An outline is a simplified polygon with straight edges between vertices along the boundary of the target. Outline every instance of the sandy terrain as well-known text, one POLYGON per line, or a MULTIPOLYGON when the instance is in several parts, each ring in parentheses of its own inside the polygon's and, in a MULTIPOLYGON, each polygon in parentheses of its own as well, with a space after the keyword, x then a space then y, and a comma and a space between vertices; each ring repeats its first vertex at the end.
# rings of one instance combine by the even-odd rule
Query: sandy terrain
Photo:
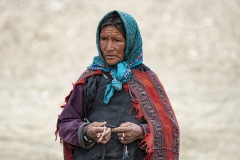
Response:
POLYGON ((97 55, 95 43, 95 33, 98 22, 107 12, 116 9, 130 13, 136 18, 142 34, 144 46, 144 63, 157 73, 165 87, 176 113, 181 130, 181 145, 180 160, 240 160, 240 127, 239 123, 240 117, 240 38, 240 2, 236 0, 200 0, 186 0, 182 1, 164 0, 143 0, 133 1, 123 0, 119 1, 93 0, 89 2, 82 0, 40 0, 0 0, 0 109, 0 160, 62 160, 61 146, 58 141, 54 141, 54 133, 57 116, 61 111, 59 107, 72 87, 71 85, 92 61, 93 56, 97 55))

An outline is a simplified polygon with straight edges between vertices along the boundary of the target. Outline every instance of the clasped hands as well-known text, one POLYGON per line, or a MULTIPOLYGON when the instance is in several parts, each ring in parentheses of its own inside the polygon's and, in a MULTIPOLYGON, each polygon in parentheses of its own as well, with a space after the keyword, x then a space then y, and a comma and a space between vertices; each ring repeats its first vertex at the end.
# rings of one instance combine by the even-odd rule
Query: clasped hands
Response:
POLYGON ((117 133, 118 138, 122 144, 128 144, 136 140, 142 140, 144 137, 142 129, 139 125, 136 124, 131 122, 127 122, 123 123, 118 127, 114 128, 106 127, 106 122, 93 122, 86 126, 85 133, 85 137, 86 135, 88 139, 91 139, 99 143, 105 144, 110 140, 112 132, 117 133))

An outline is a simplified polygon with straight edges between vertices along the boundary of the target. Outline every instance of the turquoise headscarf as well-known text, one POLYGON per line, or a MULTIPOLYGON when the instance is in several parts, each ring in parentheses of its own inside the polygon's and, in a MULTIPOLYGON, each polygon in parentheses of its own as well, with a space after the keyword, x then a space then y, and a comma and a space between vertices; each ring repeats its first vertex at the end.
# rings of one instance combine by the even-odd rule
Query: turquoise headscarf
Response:
POLYGON ((118 11, 111 11, 103 17, 99 23, 97 30, 96 37, 96 43, 99 55, 94 57, 93 62, 88 68, 92 70, 101 70, 106 73, 110 73, 113 79, 111 83, 107 85, 104 97, 104 103, 107 104, 113 95, 116 89, 116 91, 118 91, 122 90, 122 84, 130 80, 131 74, 132 74, 130 69, 142 63, 143 61, 142 52, 142 40, 140 32, 137 23, 134 18, 130 15, 124 12, 118 11), (109 15, 113 13, 113 12, 117 12, 122 20, 125 27, 126 33, 126 46, 124 55, 124 59, 117 64, 118 65, 111 66, 106 63, 103 56, 100 48, 99 39, 100 26, 103 20, 109 15))

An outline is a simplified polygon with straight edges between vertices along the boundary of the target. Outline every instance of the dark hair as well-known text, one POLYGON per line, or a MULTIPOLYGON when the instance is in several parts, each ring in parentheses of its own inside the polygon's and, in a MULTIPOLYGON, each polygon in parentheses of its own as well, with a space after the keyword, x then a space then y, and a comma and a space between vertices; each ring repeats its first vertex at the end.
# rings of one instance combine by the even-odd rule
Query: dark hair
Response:
POLYGON ((122 33, 125 38, 126 38, 126 32, 125 27, 122 21, 122 20, 119 15, 115 10, 114 12, 109 15, 104 19, 100 25, 99 29, 100 29, 99 35, 101 32, 101 31, 104 27, 111 26, 115 27, 122 33))

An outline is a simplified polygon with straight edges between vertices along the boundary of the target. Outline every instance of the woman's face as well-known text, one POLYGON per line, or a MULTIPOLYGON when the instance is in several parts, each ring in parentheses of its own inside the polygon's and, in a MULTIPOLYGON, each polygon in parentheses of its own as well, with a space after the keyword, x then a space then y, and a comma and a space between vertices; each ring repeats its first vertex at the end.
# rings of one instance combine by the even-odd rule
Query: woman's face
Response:
POLYGON ((104 58, 108 65, 115 65, 120 62, 124 58, 124 54, 126 43, 125 37, 122 34, 118 29, 112 26, 106 26, 101 30, 100 37, 100 48, 102 52, 104 58))

